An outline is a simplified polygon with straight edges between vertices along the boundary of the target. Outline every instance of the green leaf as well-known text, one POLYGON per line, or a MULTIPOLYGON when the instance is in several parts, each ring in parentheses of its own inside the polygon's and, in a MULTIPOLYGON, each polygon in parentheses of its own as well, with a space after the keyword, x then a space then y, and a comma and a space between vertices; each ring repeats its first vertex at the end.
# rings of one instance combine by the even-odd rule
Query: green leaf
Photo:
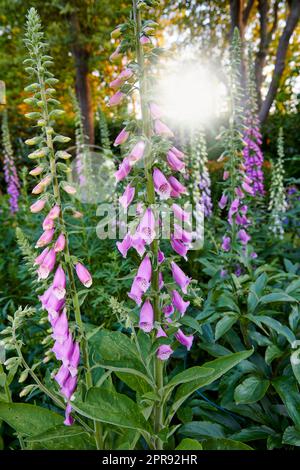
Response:
MULTIPOLYGON (((213 370, 207 374, 201 374, 199 370, 197 372, 197 376, 194 376, 193 379, 186 383, 182 383, 177 389, 173 404, 169 413, 169 419, 171 419, 174 414, 186 399, 199 388, 210 384, 219 378, 236 365, 250 356, 253 352, 253 350, 248 351, 244 351, 228 355, 206 363, 201 367, 196 369, 211 369, 213 370)), ((196 368, 191 368, 187 373, 196 368)), ((174 379, 176 379, 175 375, 174 379)))
POLYGON ((197 320, 191 316, 185 315, 180 319, 180 323, 189 327, 200 333, 202 332, 201 327, 197 320))
POLYGON ((283 291, 281 292, 276 292, 269 294, 266 295, 260 298, 259 303, 265 305, 270 303, 281 302, 296 302, 296 299, 288 295, 283 291))
POLYGON ((269 380, 263 379, 259 377, 255 376, 250 376, 243 381, 235 390, 234 395, 235 402, 238 404, 247 404, 254 403, 263 398, 270 384, 269 380))
POLYGON ((206 366, 194 366, 174 376, 170 381, 165 387, 166 388, 172 388, 180 384, 184 383, 189 382, 196 379, 201 379, 202 377, 206 377, 211 375, 214 371, 214 369, 205 367, 206 366))
POLYGON ((221 439, 217 438, 217 439, 213 438, 215 439, 209 439, 205 441, 202 443, 204 451, 205 450, 254 450, 254 449, 247 445, 241 442, 236 441, 229 439, 221 439))
POLYGON ((300 413, 299 392, 296 381, 293 377, 289 377, 283 376, 285 377, 280 377, 273 380, 272 384, 276 391, 279 395, 286 407, 289 415, 294 422, 296 426, 300 428, 300 413))
POLYGON ((267 274, 263 273, 256 279, 255 283, 251 284, 250 289, 247 300, 249 312, 253 312, 258 304, 259 303, 259 299, 262 294, 262 293, 266 286, 268 281, 267 274))
POLYGON ((213 437, 220 438, 225 437, 224 430, 223 426, 219 424, 206 421, 195 421, 182 425, 179 431, 179 434, 188 436, 202 440, 208 437, 213 437))
MULTIPOLYGON (((26 443, 34 443, 39 445, 39 447, 50 450, 86 450, 95 448, 95 441, 82 427, 77 425, 73 425, 69 427, 62 424, 49 429, 42 433, 38 434, 26 439, 26 443)), ((37 445, 35 445, 35 449, 37 449, 37 445)))
POLYGON ((184 438, 180 443, 175 449, 176 450, 201 450, 203 449, 201 444, 196 440, 187 438, 184 438))
POLYGON ((283 436, 283 443, 300 447, 300 430, 294 427, 295 426, 291 426, 286 428, 284 433, 283 436))
POLYGON ((78 400, 71 403, 74 409, 84 416, 88 417, 88 418, 125 428, 136 429, 136 430, 150 432, 150 426, 138 408, 137 404, 124 394, 120 394, 111 390, 105 390, 101 388, 93 387, 88 392, 86 400, 83 403, 78 400))
POLYGON ((237 316, 229 315, 227 315, 217 322, 215 330, 215 339, 216 341, 222 337, 236 322, 237 320, 237 316))
POLYGON ((4 421, 19 433, 24 435, 31 436, 45 431, 54 426, 63 424, 64 418, 60 415, 44 408, 30 404, 14 403, 0 403, 0 418, 4 421))
POLYGON ((287 326, 283 325, 278 321, 270 317, 261 315, 257 316, 249 315, 248 318, 249 318, 256 324, 261 327, 261 323, 266 325, 275 331, 278 335, 282 335, 283 336, 287 339, 290 344, 293 344, 296 339, 294 334, 287 326))
POLYGON ((231 435, 231 438, 235 440, 244 441, 263 440, 267 439, 270 435, 274 435, 275 434, 274 430, 266 426, 251 426, 246 428, 245 428, 231 435))
POLYGON ((292 366, 293 372, 298 383, 300 386, 300 349, 298 349, 291 354, 290 361, 292 366))
POLYGON ((279 347, 273 344, 267 347, 265 353, 265 360, 268 365, 270 365, 274 359, 275 359, 282 356, 283 352, 279 347))

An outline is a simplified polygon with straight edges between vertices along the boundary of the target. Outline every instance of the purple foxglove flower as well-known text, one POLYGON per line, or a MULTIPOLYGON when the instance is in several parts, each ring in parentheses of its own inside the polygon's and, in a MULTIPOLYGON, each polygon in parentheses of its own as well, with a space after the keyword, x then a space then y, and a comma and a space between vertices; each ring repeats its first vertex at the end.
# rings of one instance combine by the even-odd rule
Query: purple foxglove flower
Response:
POLYGON ((123 85, 124 81, 124 80, 119 77, 117 78, 111 82, 110 81, 109 87, 113 89, 117 89, 121 87, 123 85))
POLYGON ((32 176, 38 176, 43 172, 44 168, 42 166, 37 166, 28 173, 32 176))
MULTIPOLYGON (((163 343, 157 350, 157 356, 159 359, 164 361, 168 359, 173 352, 172 348, 168 345, 164 345, 163 343)), ((159 328, 159 329, 156 336, 157 338, 164 337, 168 337, 162 328, 159 328)))
POLYGON ((158 252, 158 264, 160 265, 164 262, 165 258, 165 257, 164 253, 160 250, 158 252))
POLYGON ((37 213, 41 211, 44 207, 46 203, 46 199, 40 199, 34 203, 30 206, 30 211, 33 213, 37 213))
POLYGON ((54 277, 52 285, 53 293, 56 297, 56 298, 60 299, 60 300, 64 298, 66 293, 66 276, 64 271, 62 267, 60 266, 59 266, 56 271, 54 277))
POLYGON ((119 78, 123 80, 124 81, 128 80, 129 79, 133 76, 133 72, 132 69, 128 68, 126 68, 119 74, 119 78))
POLYGON ((53 229, 54 227, 54 220, 50 218, 48 217, 50 216, 46 216, 46 217, 43 222, 42 227, 44 231, 47 230, 53 229))
POLYGON ((159 274, 159 290, 160 290, 162 289, 164 285, 163 275, 160 271, 159 274))
POLYGON ((142 296, 144 292, 143 292, 137 279, 135 278, 132 284, 130 292, 128 293, 128 297, 132 299, 138 306, 140 306, 142 302, 142 296))
POLYGON ((222 243, 221 248, 222 246, 222 249, 226 252, 230 251, 231 247, 231 238, 227 236, 223 236, 222 243))
POLYGON ((78 372, 78 367, 80 360, 80 350, 79 343, 76 342, 73 349, 68 368, 72 377, 76 376, 78 372))
POLYGON ((178 158, 176 156, 173 152, 169 151, 167 154, 167 161, 169 165, 172 170, 181 172, 185 170, 185 164, 178 158))
POLYGON ((154 319, 154 313, 153 308, 150 301, 147 299, 144 303, 141 309, 140 313, 139 326, 144 332, 148 333, 153 329, 154 319))
POLYGON ((182 317, 184 315, 190 303, 189 301, 184 301, 182 297, 180 295, 176 290, 173 290, 172 293, 172 303, 175 309, 179 311, 182 317))
POLYGON ((58 237, 55 243, 54 248, 55 252, 60 252, 64 250, 66 241, 65 237, 63 233, 61 233, 58 237))
POLYGON ((244 197, 244 194, 242 190, 240 189, 242 188, 237 187, 236 189, 235 187, 235 192, 238 198, 241 199, 244 197))
POLYGON ((119 201, 121 205, 126 210, 131 203, 134 197, 135 193, 135 188, 128 184, 123 194, 119 199, 119 201))
POLYGON ((191 243, 192 239, 192 234, 189 232, 188 232, 178 225, 179 224, 174 223, 174 233, 175 239, 180 240, 184 243, 191 243))
POLYGON ((226 181, 229 177, 230 176, 229 171, 224 171, 223 176, 223 180, 226 181))
POLYGON ((174 216, 179 220, 185 222, 190 222, 190 220, 191 214, 183 209, 178 205, 174 203, 172 206, 173 212, 174 212, 174 216))
POLYGON ((91 275, 85 266, 78 262, 75 266, 77 277, 78 275, 78 278, 83 285, 88 288, 92 285, 92 277, 91 275))
POLYGON ((147 291, 150 285, 151 278, 152 274, 152 267, 150 259, 148 255, 146 255, 142 261, 138 269, 135 279, 136 280, 138 285, 144 294, 147 291))
POLYGON ((170 138, 174 137, 174 135, 173 133, 166 124, 161 121, 161 120, 158 119, 154 121, 154 130, 156 134, 166 138, 170 138))
POLYGON ((140 42, 143 46, 144 45, 151 43, 151 41, 149 37, 145 35, 142 35, 140 38, 140 42))
POLYGON ((194 339, 193 335, 188 336, 183 333, 181 329, 178 329, 177 333, 175 335, 176 339, 184 346, 186 347, 188 351, 191 349, 193 343, 193 339, 194 339))
POLYGON ((41 247, 43 247, 50 243, 52 241, 54 234, 54 229, 50 229, 52 230, 48 230, 44 231, 40 238, 38 240, 36 244, 36 248, 41 247))
POLYGON ((247 244, 251 238, 247 232, 243 229, 240 229, 238 233, 238 237, 243 245, 247 245, 247 244))
POLYGON ((155 220, 153 212, 150 208, 147 208, 144 215, 143 216, 137 230, 137 235, 139 235, 145 242, 148 245, 152 243, 156 235, 155 228, 155 220))
POLYGON ((174 154, 175 154, 176 157, 180 159, 184 159, 185 158, 185 154, 174 146, 169 150, 174 154))
POLYGON ((69 370, 66 366, 62 365, 57 373, 54 378, 58 384, 62 387, 69 376, 70 375, 69 370))
POLYGON ((251 254, 250 252, 250 258, 252 259, 256 259, 258 256, 256 252, 252 252, 251 254))
POLYGON ((74 346, 73 340, 71 335, 70 332, 66 340, 62 343, 55 341, 52 351, 53 351, 57 360, 61 360, 65 366, 69 367, 69 362, 73 352, 74 346))
POLYGON ((242 188, 243 188, 245 192, 250 193, 248 194, 253 195, 253 190, 248 183, 244 181, 242 184, 242 188))
POLYGON ((174 280, 180 287, 185 294, 187 293, 187 288, 190 283, 192 279, 185 275, 185 274, 181 268, 173 261, 172 263, 171 261, 172 275, 174 280))
POLYGON ((128 157, 128 160, 131 165, 135 164, 137 162, 143 157, 146 145, 144 141, 142 140, 138 142, 137 143, 133 148, 130 153, 128 157))
POLYGON ((172 235, 171 236, 171 245, 174 251, 184 258, 185 260, 188 249, 188 247, 181 242, 181 241, 177 239, 172 235))
POLYGON ((149 106, 151 117, 153 120, 160 119, 163 115, 163 113, 161 109, 156 103, 152 102, 149 105, 149 106))
MULTIPOLYGON (((172 176, 170 177, 169 178, 169 182, 171 185, 175 194, 178 195, 182 194, 186 194, 187 193, 187 189, 173 176, 172 176)), ((172 192, 171 195, 172 196, 173 196, 172 192)))
POLYGON ((55 207, 54 205, 50 211, 49 210, 48 217, 53 220, 54 220, 59 217, 60 213, 60 209, 59 205, 55 205, 55 207))
POLYGON ((166 317, 170 317, 174 312, 174 308, 172 304, 164 306, 162 310, 166 317))
POLYGON ((128 250, 132 247, 132 239, 130 235, 128 233, 123 240, 121 241, 123 242, 117 242, 117 247, 120 253, 121 253, 124 259, 125 257, 126 259, 128 250))
POLYGON ((53 328, 53 333, 52 335, 53 339, 59 343, 63 344, 68 338, 69 332, 68 319, 65 311, 63 311, 58 318, 53 328))
POLYGON ((110 99, 109 102, 109 106, 112 107, 119 105, 124 99, 126 95, 122 92, 121 91, 117 91, 110 99))
POLYGON ((221 269, 220 273, 220 277, 223 278, 225 278, 227 275, 227 270, 223 269, 221 269))
POLYGON ((218 204, 221 209, 224 209, 226 206, 228 199, 228 197, 224 194, 222 194, 222 196, 218 204))
POLYGON ((117 182, 121 181, 122 180, 127 177, 131 170, 131 166, 129 162, 128 158, 124 158, 123 162, 120 165, 118 170, 114 174, 115 177, 117 182))
POLYGON ((49 248, 47 246, 41 253, 40 255, 35 258, 34 265, 38 265, 42 264, 43 261, 45 257, 48 253, 49 252, 49 248))
POLYGON ((74 421, 74 420, 71 415, 72 409, 72 407, 69 402, 66 407, 65 414, 65 418, 64 423, 66 426, 70 426, 73 425, 74 421))
POLYGON ((134 235, 132 238, 132 247, 136 250, 140 257, 142 257, 144 254, 146 250, 145 247, 145 241, 140 236, 134 235))
POLYGON ((113 145, 116 146, 120 145, 124 143, 128 140, 130 134, 126 130, 126 128, 124 128, 119 134, 115 140, 113 145))
POLYGON ((76 377, 69 376, 69 377, 66 381, 61 389, 61 392, 67 400, 70 400, 76 388, 77 384, 77 377, 75 376, 76 377))
POLYGON ((54 250, 55 249, 50 249, 49 251, 44 258, 41 264, 39 265, 38 272, 39 279, 46 279, 54 268, 56 260, 56 254, 54 250))
POLYGON ((169 198, 171 194, 172 188, 167 179, 164 175, 159 169, 155 168, 154 169, 153 174, 154 186, 156 191, 162 200, 164 200, 169 198))

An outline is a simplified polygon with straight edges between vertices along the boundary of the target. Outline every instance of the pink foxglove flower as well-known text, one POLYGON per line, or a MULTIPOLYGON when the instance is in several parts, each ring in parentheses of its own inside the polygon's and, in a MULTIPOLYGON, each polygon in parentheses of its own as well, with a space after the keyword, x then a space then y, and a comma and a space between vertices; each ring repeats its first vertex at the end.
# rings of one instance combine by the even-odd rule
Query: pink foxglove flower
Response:
POLYGON ((156 225, 154 216, 153 211, 149 208, 147 208, 143 217, 139 225, 137 230, 137 234, 144 240, 147 245, 151 244, 155 238, 156 234, 155 227, 156 225))
POLYGON ((247 245, 247 244, 251 238, 249 234, 243 229, 241 229, 240 231, 239 229, 238 236, 239 239, 243 245, 247 245))
POLYGON ((43 261, 45 257, 49 251, 49 247, 46 247, 39 256, 38 255, 35 259, 34 265, 38 265, 42 264, 43 261))
POLYGON ((119 199, 119 201, 121 205, 126 210, 131 203, 134 197, 135 193, 135 188, 128 184, 123 194, 119 199))
POLYGON ((46 199, 40 199, 34 203, 30 206, 30 211, 33 213, 37 213, 44 209, 46 203, 46 199))
POLYGON ((78 262, 75 266, 77 277, 78 275, 78 278, 83 285, 88 288, 92 285, 92 279, 91 275, 85 266, 78 262))
POLYGON ((169 151, 167 155, 167 161, 169 165, 172 170, 181 172, 185 170, 185 165, 173 152, 169 151))
POLYGON ((230 251, 231 247, 231 238, 228 236, 223 236, 222 243, 221 248, 222 246, 222 249, 226 252, 230 251))
POLYGON ((154 120, 161 119, 161 118, 163 115, 163 113, 161 109, 156 103, 152 102, 149 105, 149 106, 151 117, 154 120))
POLYGON ((140 43, 143 45, 147 45, 147 44, 151 43, 151 41, 149 37, 145 35, 142 35, 140 39, 140 43))
POLYGON ((158 119, 156 119, 154 123, 154 129, 156 134, 166 138, 170 138, 174 137, 174 135, 167 125, 160 120, 158 119))
POLYGON ((180 287, 182 291, 186 294, 187 292, 187 288, 191 281, 191 280, 192 279, 187 276, 186 276, 182 269, 173 261, 172 263, 171 261, 172 275, 174 280, 180 287))
POLYGON ((130 235, 128 233, 123 240, 122 242, 117 242, 117 247, 120 253, 121 253, 124 259, 125 257, 126 259, 128 250, 132 247, 132 239, 130 235))
POLYGON ((116 179, 117 182, 119 182, 125 178, 127 177, 131 170, 131 166, 129 162, 128 158, 124 158, 124 159, 120 165, 118 170, 116 171, 114 175, 116 179))
POLYGON ((129 79, 133 76, 133 72, 132 69, 128 68, 126 68, 120 73, 118 78, 123 79, 121 80, 125 81, 129 79))
POLYGON ((57 252, 59 252, 63 251, 65 247, 66 241, 65 237, 63 233, 61 233, 58 237, 56 241, 54 246, 54 250, 57 252))
POLYGON ((164 306, 162 310, 166 317, 170 317, 174 312, 175 310, 173 305, 172 304, 164 306))
MULTIPOLYGON (((157 356, 160 360, 164 361, 168 359, 170 359, 169 358, 173 352, 172 348, 168 345, 162 344, 164 345, 159 346, 157 350, 157 356)), ((159 328, 159 329, 156 336, 157 338, 164 337, 168 337, 162 328, 159 328)))
POLYGON ((120 91, 118 91, 110 98, 109 103, 110 107, 113 107, 118 105, 121 104, 124 99, 126 95, 122 92, 120 91))
POLYGON ((135 145, 128 156, 128 160, 131 165, 135 164, 137 162, 143 157, 146 145, 144 141, 142 140, 138 142, 135 145))
POLYGON ((173 212, 174 212, 174 216, 179 220, 183 222, 190 222, 191 214, 183 209, 177 204, 174 203, 172 206, 173 212))
POLYGON ((110 88, 117 89, 121 87, 123 85, 124 81, 120 78, 119 77, 109 83, 110 88))
POLYGON ((43 247, 47 245, 52 241, 54 234, 54 229, 50 229, 43 232, 43 233, 38 240, 36 244, 36 247, 43 247))
POLYGON ((65 298, 66 292, 66 276, 64 271, 62 267, 60 265, 56 270, 53 281, 52 286, 53 293, 57 299, 58 298, 60 300, 64 298, 65 298))
POLYGON ((125 127, 119 134, 115 140, 114 142, 114 146, 117 146, 123 144, 128 140, 129 136, 129 132, 125 130, 127 129, 125 127))
POLYGON ((188 244, 192 242, 192 234, 184 229, 180 226, 178 224, 174 223, 174 235, 175 239, 180 240, 184 243, 188 243, 188 244))
POLYGON ((153 308, 150 301, 146 300, 143 305, 140 312, 139 326, 144 332, 148 333, 153 329, 154 321, 154 313, 153 308))
POLYGON ((42 226, 43 230, 49 230, 53 228, 54 228, 54 220, 50 218, 48 217, 50 216, 46 216, 46 217, 43 222, 42 226))
POLYGON ((227 204, 228 198, 224 193, 221 197, 221 198, 218 204, 220 208, 220 209, 224 209, 225 208, 227 204))
POLYGON ((186 311, 190 304, 190 302, 188 301, 184 301, 182 297, 180 295, 176 290, 173 290, 172 293, 172 303, 175 309, 179 311, 182 317, 184 315, 186 311))
POLYGON ((154 186, 156 191, 159 195, 162 200, 168 199, 170 196, 172 189, 172 188, 166 177, 164 175, 159 169, 155 168, 154 168, 153 172, 153 176, 154 186))
POLYGON ((37 166, 28 173, 32 176, 38 176, 44 171, 44 167, 40 166, 37 166))
POLYGON ((54 250, 55 249, 50 249, 49 251, 44 258, 41 264, 39 265, 38 272, 39 279, 47 279, 50 273, 54 268, 56 260, 56 254, 54 250))
POLYGON ((165 257, 164 253, 160 250, 158 252, 158 264, 160 265, 164 262, 165 258, 165 257))
POLYGON ((176 156, 176 157, 180 159, 184 159, 185 158, 185 154, 174 146, 169 150, 176 156))
POLYGON ((188 336, 183 333, 181 329, 178 329, 177 333, 175 335, 176 339, 184 346, 186 347, 188 351, 191 349, 193 343, 193 339, 194 339, 193 335, 188 336))
POLYGON ((56 206, 53 206, 48 215, 49 218, 54 220, 59 217, 60 213, 60 209, 59 205, 54 205, 56 206))
POLYGON ((188 251, 188 247, 183 243, 179 240, 174 237, 174 235, 171 235, 171 245, 174 251, 185 259, 186 259, 186 255, 188 251))
POLYGON ((143 291, 141 288, 139 283, 137 279, 135 278, 132 284, 130 292, 128 293, 128 297, 132 299, 138 306, 140 306, 142 302, 143 291))
POLYGON ((187 192, 187 190, 184 185, 181 184, 174 176, 170 176, 169 178, 169 182, 171 185, 173 189, 173 193, 171 193, 171 196, 176 195, 173 197, 177 197, 182 194, 186 194, 187 192))
POLYGON ((67 194, 72 195, 76 194, 77 191, 75 187, 69 184, 65 184, 63 187, 63 189, 67 194))
POLYGON ((148 289, 149 288, 152 274, 152 267, 151 262, 148 256, 145 256, 140 265, 135 278, 136 281, 143 293, 145 293, 148 289))

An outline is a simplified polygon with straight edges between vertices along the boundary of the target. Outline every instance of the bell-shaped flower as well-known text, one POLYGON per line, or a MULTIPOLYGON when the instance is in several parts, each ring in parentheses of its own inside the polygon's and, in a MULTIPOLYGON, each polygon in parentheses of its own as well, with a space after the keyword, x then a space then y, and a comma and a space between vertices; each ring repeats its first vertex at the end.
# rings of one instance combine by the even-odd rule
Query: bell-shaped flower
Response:
POLYGON ((173 261, 172 263, 171 261, 172 274, 174 281, 180 286, 181 290, 185 293, 187 293, 187 288, 191 281, 191 280, 192 279, 185 275, 185 274, 181 268, 173 261))
POLYGON ((128 131, 127 132, 125 127, 119 134, 115 140, 113 145, 116 146, 120 145, 124 143, 128 140, 129 136, 130 135, 128 131))
POLYGON ((172 188, 166 177, 164 175, 158 168, 154 168, 153 172, 153 176, 154 186, 156 191, 162 200, 168 199, 169 198, 171 194, 172 188))
POLYGON ((172 303, 175 309, 179 311, 182 317, 184 315, 186 311, 190 304, 190 302, 188 301, 184 301, 180 294, 175 290, 173 290, 172 293, 172 303))
POLYGON ((191 349, 193 343, 193 339, 194 339, 193 335, 188 336, 183 333, 181 329, 178 329, 177 333, 175 335, 176 339, 184 346, 186 347, 188 351, 191 349))
POLYGON ((135 188, 128 184, 123 194, 119 199, 119 201, 121 205, 126 210, 131 203, 134 197, 135 193, 135 188))
POLYGON ((78 262, 75 266, 77 276, 80 281, 85 287, 89 288, 92 284, 92 276, 84 265, 78 262))
POLYGON ((154 313, 153 308, 151 302, 147 299, 144 303, 140 311, 139 326, 144 332, 148 333, 153 329, 154 323, 154 313))

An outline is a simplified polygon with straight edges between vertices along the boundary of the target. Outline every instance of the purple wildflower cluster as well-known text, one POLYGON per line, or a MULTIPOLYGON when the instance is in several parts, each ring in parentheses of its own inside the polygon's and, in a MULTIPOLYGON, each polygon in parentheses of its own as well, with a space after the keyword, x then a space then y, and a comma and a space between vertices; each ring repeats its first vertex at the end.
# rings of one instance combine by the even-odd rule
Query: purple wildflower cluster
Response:
POLYGON ((258 119, 249 110, 246 122, 246 129, 244 135, 244 141, 245 145, 243 150, 243 154, 246 171, 246 175, 250 178, 251 182, 250 184, 253 190, 253 196, 257 195, 264 196, 265 193, 264 188, 264 175, 262 169, 264 158, 261 148, 262 142, 262 136, 260 131, 258 119))
MULTIPOLYGON (((137 205, 137 222, 134 231, 129 230, 122 242, 117 242, 117 248, 125 259, 130 248, 134 248, 142 259, 134 279, 128 296, 140 307, 139 322, 139 328, 149 334, 155 327, 155 311, 151 294, 151 286, 156 289, 154 278, 158 280, 158 288, 160 292, 165 288, 163 273, 163 267, 171 268, 174 283, 180 288, 181 292, 175 288, 168 292, 169 303, 159 304, 159 308, 165 315, 156 333, 157 338, 167 336, 168 325, 175 319, 184 315, 190 302, 183 299, 182 294, 187 294, 187 288, 191 281, 174 260, 169 265, 162 251, 152 249, 158 237, 159 228, 162 222, 156 212, 153 205, 148 202, 146 206, 139 201, 137 205)), ((170 203, 174 219, 174 227, 170 242, 174 252, 185 259, 192 240, 190 214, 174 201, 179 199, 182 194, 187 194, 187 189, 180 181, 180 175, 185 174, 186 166, 184 161, 185 157, 184 153, 171 144, 169 139, 174 139, 174 134, 162 120, 163 112, 155 102, 149 101, 146 105, 151 128, 149 137, 160 137, 162 142, 167 143, 169 148, 166 152, 164 165, 167 170, 161 170, 156 160, 148 170, 152 177, 153 189, 159 199, 170 203), (183 221, 186 225, 183 229, 183 221)), ((147 138, 142 136, 132 139, 134 144, 130 145, 131 129, 125 127, 117 137, 114 143, 115 146, 127 144, 128 151, 115 174, 116 181, 119 182, 130 176, 134 168, 145 159, 149 152, 149 143, 147 138)), ((126 96, 120 89, 126 83, 131 83, 135 80, 134 73, 129 64, 109 86, 115 90, 115 94, 110 98, 110 107, 121 103, 126 96)), ((137 192, 135 187, 136 177, 126 187, 124 193, 119 200, 121 206, 125 209, 132 203, 137 192)), ((175 338, 189 350, 193 342, 193 336, 188 336, 179 328, 175 334, 175 338)), ((171 345, 163 344, 157 348, 157 357, 161 360, 167 360, 173 352, 171 345)), ((112 56, 110 60, 121 59, 120 46, 112 56)), ((149 44, 142 35, 140 39, 141 45, 149 44)), ((119 36, 119 32, 113 31, 113 37, 119 36)))
POLYGON ((4 176, 7 187, 7 192, 9 197, 10 213, 15 214, 18 210, 18 203, 20 186, 20 182, 18 176, 17 171, 14 160, 12 148, 10 140, 7 118, 7 114, 5 112, 3 116, 2 128, 2 132, 4 152, 4 162, 3 166, 4 172, 4 176))

